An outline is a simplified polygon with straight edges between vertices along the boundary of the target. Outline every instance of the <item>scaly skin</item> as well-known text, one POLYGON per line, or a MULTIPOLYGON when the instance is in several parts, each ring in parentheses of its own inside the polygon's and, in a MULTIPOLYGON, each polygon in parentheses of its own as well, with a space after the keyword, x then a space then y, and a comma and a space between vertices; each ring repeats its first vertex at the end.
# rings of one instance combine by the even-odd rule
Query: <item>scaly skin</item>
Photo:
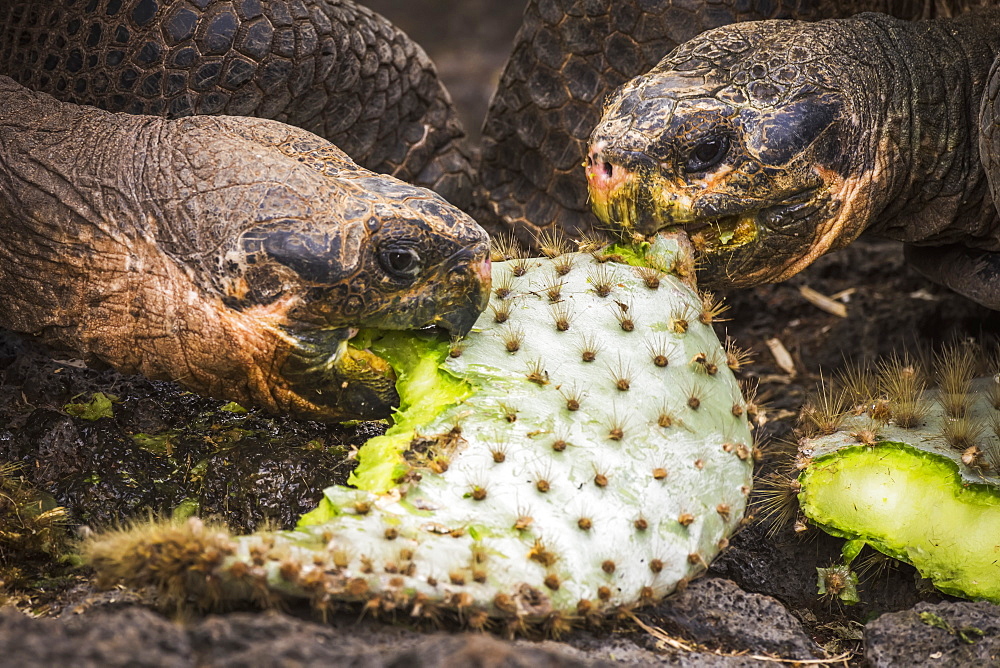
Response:
MULTIPOLYGON (((282 120, 327 137, 363 166, 431 187, 462 208, 469 207, 473 174, 461 146, 462 132, 434 70, 422 50, 381 17, 347 0, 280 0, 268 3, 219 1, 186 4, 175 0, 98 0, 88 14, 81 3, 0 1, 0 71, 33 89, 107 109, 178 117, 195 113, 254 115, 282 120)), ((493 232, 512 231, 529 247, 540 230, 559 227, 573 237, 590 231, 598 222, 590 212, 582 170, 589 133, 599 120, 601 103, 617 86, 649 70, 666 52, 703 31, 726 23, 774 18, 820 19, 876 10, 909 19, 961 13, 980 1, 870 0, 781 0, 771 3, 708 2, 677 0, 643 2, 588 0, 563 7, 529 0, 523 23, 486 121, 474 215, 493 232)))
POLYGON ((0 326, 39 335, 44 341, 127 371, 176 381, 195 391, 320 420, 385 417, 397 400, 389 366, 370 353, 344 350, 357 327, 411 329, 437 324, 461 335, 469 329, 488 298, 489 272, 486 237, 476 223, 431 192, 358 168, 338 148, 307 132, 274 121, 219 116, 170 121, 155 117, 115 114, 56 101, 0 76, 0 291, 6 296, 0 326))
POLYGON ((89 3, 0 1, 0 71, 33 90, 48 93, 61 100, 97 106, 107 110, 178 118, 195 114, 222 114, 271 118, 309 130, 333 142, 364 167, 434 189, 461 207, 467 205, 471 194, 472 172, 461 144, 464 133, 434 67, 421 48, 381 16, 348 0, 307 0, 184 2, 173 0, 100 0, 89 3))
POLYGON ((675 225, 688 229, 704 253, 699 272, 703 286, 746 286, 786 279, 829 251, 845 246, 865 230, 909 243, 936 246, 955 243, 988 251, 1000 250, 1000 226, 978 151, 978 106, 994 56, 1000 51, 1000 11, 992 10, 955 19, 911 23, 876 14, 817 23, 767 22, 729 26, 705 33, 671 53, 652 71, 618 90, 593 136, 588 171, 595 210, 606 223, 646 235, 675 225))

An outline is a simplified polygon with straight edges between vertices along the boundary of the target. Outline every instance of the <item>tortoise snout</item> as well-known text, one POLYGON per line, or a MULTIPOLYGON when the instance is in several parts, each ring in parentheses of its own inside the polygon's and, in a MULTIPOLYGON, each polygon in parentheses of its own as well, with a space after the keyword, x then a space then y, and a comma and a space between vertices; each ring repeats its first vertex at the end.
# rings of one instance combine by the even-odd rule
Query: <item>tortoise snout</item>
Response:
POLYGON ((467 259, 460 260, 457 267, 452 271, 452 280, 459 294, 452 308, 437 314, 434 319, 434 324, 448 330, 452 336, 463 337, 469 333, 479 316, 488 304, 491 286, 491 263, 488 253, 485 248, 466 255, 467 259))
POLYGON ((592 194, 596 193, 606 197, 619 188, 628 180, 630 173, 624 166, 613 161, 601 150, 600 144, 591 148, 586 159, 585 169, 588 185, 592 194))

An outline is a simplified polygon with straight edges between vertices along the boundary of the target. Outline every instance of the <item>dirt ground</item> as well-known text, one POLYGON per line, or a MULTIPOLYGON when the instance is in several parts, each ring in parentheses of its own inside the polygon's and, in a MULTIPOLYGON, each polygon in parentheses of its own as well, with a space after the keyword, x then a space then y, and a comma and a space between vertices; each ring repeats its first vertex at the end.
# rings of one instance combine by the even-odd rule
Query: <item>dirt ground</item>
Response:
MULTIPOLYGON (((325 626, 308 621, 308 612, 230 613, 177 625, 141 606, 127 593, 96 594, 81 578, 54 576, 44 588, 13 597, 21 609, 52 618, 33 622, 13 611, 0 612, 0 648, 18 665, 43 665, 71 658, 84 665, 580 665, 588 664, 765 665, 754 654, 803 659, 840 656, 854 666, 867 659, 874 665, 929 662, 995 660, 996 649, 985 642, 970 650, 949 634, 917 626, 915 633, 931 643, 921 657, 902 660, 892 647, 910 636, 884 632, 882 625, 910 618, 914 610, 931 609, 971 616, 980 628, 993 628, 1000 617, 992 605, 960 603, 928 590, 905 565, 862 583, 861 604, 847 607, 817 597, 815 567, 831 565, 839 555, 839 542, 813 531, 799 537, 786 529, 773 536, 751 521, 704 578, 673 599, 600 633, 578 632, 560 642, 502 641, 489 636, 424 632, 344 615, 325 626)), ((337 457, 370 435, 366 427, 346 429, 218 412, 219 403, 192 397, 165 383, 149 383, 51 361, 28 341, 7 338, 0 346, 0 457, 33 463, 35 481, 44 486, 101 459, 100 454, 129 434, 171 427, 179 432, 172 474, 184 452, 193 459, 221 443, 228 448, 201 503, 233 515, 236 527, 251 527, 265 519, 285 525, 316 498, 310 495, 347 475, 337 457), (78 394, 101 390, 122 397, 125 408, 101 428, 65 415, 61 407, 78 394), (252 497, 233 495, 224 481, 233 474, 262 480, 252 497), (208 432, 185 432, 183 425, 200 420, 208 432), (42 454, 26 452, 32 442, 48 448, 42 454), (294 508, 283 501, 294 495, 294 508)), ((771 470, 791 440, 798 411, 821 374, 834 374, 848 359, 871 360, 895 351, 932 347, 954 338, 1000 335, 1000 316, 924 280, 905 266, 899 244, 864 238, 847 249, 826 257, 785 283, 727 295, 730 310, 718 329, 755 353, 755 363, 742 375, 758 384, 758 400, 768 405, 763 472, 771 470), (819 308, 802 294, 806 288, 835 298, 846 310, 840 316, 819 308)), ((376 0, 368 3, 410 32, 437 63, 472 135, 476 131, 520 18, 520 2, 376 0)), ((130 492, 109 479, 97 486, 78 483, 50 491, 60 503, 88 502, 82 520, 100 525, 141 508, 163 508, 184 497, 185 475, 138 478, 150 465, 106 458, 130 492)))

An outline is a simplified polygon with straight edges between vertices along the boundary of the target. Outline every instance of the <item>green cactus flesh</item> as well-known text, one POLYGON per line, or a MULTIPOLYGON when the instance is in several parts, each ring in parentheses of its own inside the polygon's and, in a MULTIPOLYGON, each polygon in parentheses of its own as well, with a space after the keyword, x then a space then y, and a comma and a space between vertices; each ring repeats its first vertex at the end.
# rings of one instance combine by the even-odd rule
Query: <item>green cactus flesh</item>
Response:
MULTIPOLYGON (((396 366, 403 408, 389 432, 361 447, 353 488, 331 487, 318 508, 304 517, 297 530, 222 539, 213 549, 225 556, 202 568, 219 584, 214 598, 234 597, 242 581, 244 593, 266 589, 311 598, 318 606, 332 600, 366 601, 371 608, 406 608, 416 616, 447 608, 473 623, 495 616, 526 624, 595 615, 658 600, 707 567, 741 520, 752 477, 751 436, 740 392, 712 326, 700 321, 701 299, 689 286, 667 272, 642 274, 633 267, 575 255, 494 263, 494 297, 469 337, 456 347, 433 339, 392 332, 365 342, 396 366)), ((677 245, 671 238, 645 249, 660 267, 670 266, 677 245)), ((100 547, 89 550, 99 572, 103 557, 100 547)))
MULTIPOLYGON (((878 430, 878 442, 872 445, 859 445, 855 435, 871 421, 863 417, 848 417, 837 433, 807 441, 801 449, 808 465, 799 477, 801 509, 808 519, 830 533, 849 540, 844 555, 856 554, 860 543, 866 543, 885 554, 913 565, 941 591, 954 595, 1000 602, 1000 567, 996 561, 1000 548, 1000 489, 995 466, 969 455, 971 450, 951 448, 942 435, 942 426, 956 418, 948 418, 941 404, 935 404, 916 428, 905 429, 891 423, 878 430)), ((967 415, 961 419, 981 425, 995 410, 986 399, 988 386, 997 382, 993 378, 976 381, 967 415)), ((981 440, 987 438, 979 428, 981 440)))

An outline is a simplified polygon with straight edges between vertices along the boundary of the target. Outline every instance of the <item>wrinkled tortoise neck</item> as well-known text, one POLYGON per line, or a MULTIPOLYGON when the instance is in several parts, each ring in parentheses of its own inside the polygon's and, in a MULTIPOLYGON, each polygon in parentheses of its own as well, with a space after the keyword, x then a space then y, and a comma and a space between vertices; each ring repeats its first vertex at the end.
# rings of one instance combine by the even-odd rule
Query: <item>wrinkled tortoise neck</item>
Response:
POLYGON ((883 54, 876 62, 853 60, 843 75, 860 114, 868 114, 871 121, 861 123, 855 141, 864 148, 862 172, 872 181, 873 223, 868 229, 884 237, 910 242, 937 242, 959 237, 981 237, 997 224, 997 213, 989 195, 984 167, 979 155, 979 106, 968 101, 982 98, 989 69, 1000 48, 1000 33, 994 28, 1000 20, 1000 10, 990 10, 953 19, 910 23, 871 13, 849 20, 850 29, 843 31, 845 53, 883 54))

